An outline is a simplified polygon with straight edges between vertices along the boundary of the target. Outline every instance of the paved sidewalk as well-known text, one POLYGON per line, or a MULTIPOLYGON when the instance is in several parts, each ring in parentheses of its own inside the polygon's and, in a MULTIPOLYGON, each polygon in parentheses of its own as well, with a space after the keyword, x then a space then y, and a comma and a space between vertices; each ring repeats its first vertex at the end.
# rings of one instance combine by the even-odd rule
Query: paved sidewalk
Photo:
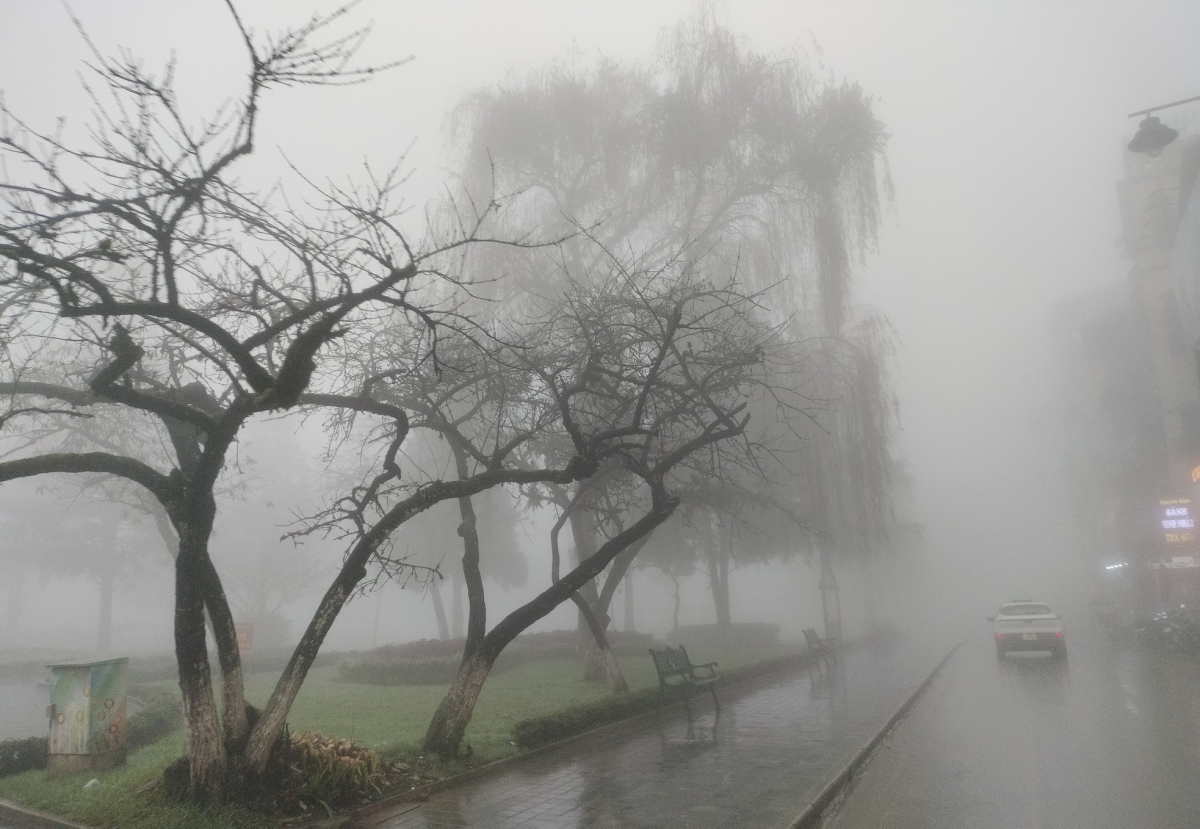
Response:
POLYGON ((862 648, 843 655, 839 668, 829 672, 797 670, 745 685, 718 689, 723 709, 716 715, 706 694, 692 703, 697 715, 691 723, 682 708, 668 711, 659 722, 652 718, 518 762, 499 774, 434 794, 428 802, 374 824, 375 829, 518 829, 671 829, 772 829, 787 825, 877 731, 913 689, 925 679, 945 651, 903 644, 887 648, 862 648))

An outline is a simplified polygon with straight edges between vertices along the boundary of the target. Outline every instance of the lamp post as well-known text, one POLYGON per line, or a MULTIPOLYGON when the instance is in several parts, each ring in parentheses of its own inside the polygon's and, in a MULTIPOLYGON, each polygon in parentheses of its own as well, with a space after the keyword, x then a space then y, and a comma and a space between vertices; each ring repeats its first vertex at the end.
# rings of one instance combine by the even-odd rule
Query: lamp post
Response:
POLYGON ((1150 115, 1150 113, 1191 102, 1200 101, 1200 95, 1132 113, 1128 117, 1146 116, 1139 124, 1139 130, 1127 146, 1130 151, 1144 153, 1151 157, 1157 157, 1163 149, 1178 137, 1178 131, 1162 123, 1158 117, 1150 115))

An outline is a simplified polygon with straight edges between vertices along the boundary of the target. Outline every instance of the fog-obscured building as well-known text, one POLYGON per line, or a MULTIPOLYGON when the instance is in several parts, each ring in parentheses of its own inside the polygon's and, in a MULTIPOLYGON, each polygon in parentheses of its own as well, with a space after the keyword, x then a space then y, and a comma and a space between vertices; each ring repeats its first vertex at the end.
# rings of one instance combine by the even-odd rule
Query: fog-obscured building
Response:
POLYGON ((1134 535, 1134 566, 1151 572, 1156 600, 1162 605, 1195 604, 1200 595, 1200 537, 1197 533, 1196 516, 1200 501, 1195 487, 1200 478, 1200 271, 1196 268, 1200 213, 1196 184, 1200 166, 1200 108, 1194 106, 1161 113, 1180 136, 1157 156, 1125 152, 1125 177, 1118 185, 1124 248, 1130 260, 1128 279, 1130 305, 1138 326, 1144 332, 1150 390, 1161 424, 1161 446, 1149 452, 1158 458, 1154 497, 1147 496, 1141 513, 1132 512, 1125 520, 1145 528, 1134 535))

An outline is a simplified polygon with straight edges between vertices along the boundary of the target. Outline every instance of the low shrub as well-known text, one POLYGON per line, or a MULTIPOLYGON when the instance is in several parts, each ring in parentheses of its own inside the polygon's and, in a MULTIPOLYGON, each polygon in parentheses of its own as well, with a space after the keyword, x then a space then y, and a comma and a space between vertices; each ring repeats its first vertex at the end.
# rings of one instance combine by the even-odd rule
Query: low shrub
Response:
POLYGON ((659 704, 659 691, 655 689, 646 689, 636 692, 618 695, 560 710, 547 715, 518 721, 513 728, 513 741, 521 748, 532 748, 558 741, 610 723, 626 719, 654 708, 659 704))
POLYGON ((127 723, 127 747, 131 750, 155 743, 182 727, 184 722, 181 699, 178 691, 175 687, 152 686, 139 686, 132 689, 132 695, 143 703, 143 707, 135 713, 129 716, 127 723))
POLYGON ((45 768, 47 764, 48 748, 48 739, 44 737, 23 738, 11 739, 0 741, 0 777, 32 770, 45 768))
POLYGON ((465 637, 450 639, 423 639, 405 643, 385 645, 355 656, 380 660, 441 658, 440 657, 461 657, 465 644, 465 637))

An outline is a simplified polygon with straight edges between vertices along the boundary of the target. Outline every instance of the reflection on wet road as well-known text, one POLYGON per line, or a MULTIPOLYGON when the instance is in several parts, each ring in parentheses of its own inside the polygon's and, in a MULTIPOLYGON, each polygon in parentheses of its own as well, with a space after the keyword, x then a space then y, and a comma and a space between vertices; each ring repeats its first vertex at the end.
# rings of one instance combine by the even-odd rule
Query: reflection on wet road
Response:
POLYGON ((1200 826, 1200 666, 1085 633, 1072 639, 1068 664, 1031 654, 997 660, 990 642, 983 638, 962 648, 882 748, 828 826, 832 829, 922 829, 994 827, 1009 829, 1048 829, 1060 827, 1170 829, 1200 826))
POLYGON ((690 723, 682 710, 668 711, 661 723, 653 718, 522 761, 499 775, 435 794, 427 804, 381 822, 388 829, 432 829, 436 827, 541 827, 545 829, 584 827, 688 827, 692 829, 770 829, 788 822, 879 727, 944 654, 944 649, 919 650, 911 646, 871 652, 865 648, 846 654, 837 670, 798 671, 752 687, 722 688, 720 716, 702 698, 695 701, 696 716, 690 723))

